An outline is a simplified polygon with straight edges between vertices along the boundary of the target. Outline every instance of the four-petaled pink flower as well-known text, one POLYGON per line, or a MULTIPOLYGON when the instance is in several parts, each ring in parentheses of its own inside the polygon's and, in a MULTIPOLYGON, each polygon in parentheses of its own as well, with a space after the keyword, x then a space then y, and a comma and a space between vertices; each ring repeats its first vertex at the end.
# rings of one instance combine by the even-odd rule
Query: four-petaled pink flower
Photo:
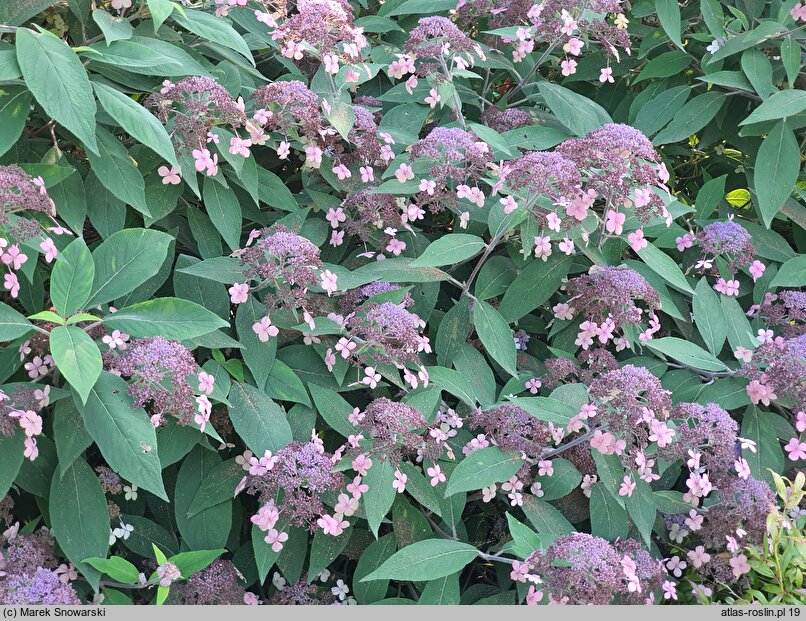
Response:
POLYGON ((715 290, 720 293, 727 296, 734 296, 738 297, 739 289, 739 282, 734 279, 725 280, 723 277, 719 277, 714 287, 715 290))
POLYGON ((636 253, 648 245, 648 240, 644 236, 643 229, 638 229, 627 236, 628 241, 632 249, 636 253))
POLYGON ((169 169, 167 165, 162 165, 157 169, 158 175, 162 178, 162 182, 165 186, 169 184, 176 185, 181 182, 181 178, 179 174, 179 169, 172 165, 169 169))
POLYGON ((116 349, 123 350, 127 349, 127 342, 130 338, 128 334, 123 333, 118 330, 113 330, 111 334, 103 335, 102 340, 108 346, 110 350, 116 349))
POLYGON ((567 77, 574 74, 576 71, 577 63, 575 60, 566 58, 561 63, 561 72, 563 76, 567 77))
POLYGON ((743 554, 730 558, 729 563, 732 569, 733 574, 736 579, 740 578, 743 575, 749 573, 751 569, 747 557, 743 554))
POLYGON ((397 179, 400 183, 403 183, 414 178, 414 173, 412 167, 405 163, 402 163, 395 172, 394 174, 397 179))
POLYGON ((228 289, 232 305, 233 304, 240 304, 246 302, 249 296, 249 287, 248 283, 242 283, 238 284, 234 284, 228 289))
POLYGON ((613 73, 612 68, 608 66, 601 69, 599 79, 600 82, 603 83, 609 82, 610 83, 614 83, 614 79, 612 73, 613 73))
POLYGON ((439 94, 435 88, 431 88, 429 94, 425 99, 425 103, 429 105, 432 109, 435 108, 436 104, 440 102, 441 98, 439 94))
POLYGON ((607 231, 616 235, 621 235, 623 231, 623 226, 627 216, 623 213, 617 212, 611 209, 607 211, 606 216, 605 228, 607 231))
POLYGON ((48 264, 54 261, 54 260, 58 254, 58 251, 52 239, 49 237, 42 241, 39 246, 45 256, 45 260, 48 264))
POLYGON ((432 467, 427 468, 427 474, 430 478, 430 483, 432 487, 436 487, 440 482, 446 482, 446 477, 439 465, 435 465, 432 467))
POLYGON ((336 513, 336 516, 332 516, 325 514, 317 520, 317 525, 322 528, 325 535, 337 536, 341 535, 345 528, 349 527, 349 522, 341 518, 344 517, 336 513))
POLYGON ((352 467, 361 477, 366 476, 368 470, 372 467, 373 463, 371 459, 363 454, 359 454, 352 462, 352 467))
POLYGON ((273 528, 268 531, 268 532, 264 539, 266 543, 271 545, 271 549, 276 553, 282 551, 284 542, 288 540, 289 536, 286 532, 279 532, 273 528))
POLYGON ((392 484, 393 488, 399 493, 403 493, 405 490, 405 485, 408 479, 407 475, 403 473, 398 470, 396 470, 394 474, 395 478, 392 484))
POLYGON ((202 370, 198 374, 197 378, 198 382, 198 392, 208 395, 212 394, 214 388, 215 378, 213 375, 206 372, 202 370))
POLYGON ((252 329, 257 334, 258 338, 261 342, 268 342, 269 338, 277 336, 279 332, 278 328, 272 324, 270 317, 268 315, 263 317, 260 321, 253 324, 252 329))
POLYGON ((19 270, 21 267, 28 259, 27 255, 24 254, 16 244, 9 246, 9 249, 0 256, 0 260, 5 264, 11 266, 13 270, 19 270))
POLYGON ((792 461, 797 461, 806 459, 806 443, 800 442, 797 437, 792 437, 784 447, 784 449, 788 454, 788 458, 792 461))
POLYGON ((757 380, 753 380, 746 386, 746 391, 753 404, 761 403, 766 406, 769 406, 771 402, 777 399, 777 396, 771 388, 757 380))
POLYGON ((330 295, 337 290, 337 275, 333 274, 330 270, 325 270, 320 274, 321 280, 321 285, 323 289, 327 292, 328 296, 332 296, 330 295))
POLYGON ((698 569, 705 564, 706 564, 711 560, 711 556, 707 553, 702 545, 698 545, 695 549, 688 552, 687 555, 693 566, 698 569))
POLYGON ((752 277, 755 283, 764 273, 767 267, 760 261, 754 260, 752 264, 749 266, 748 270, 752 277))
POLYGON ((624 496, 631 497, 634 490, 637 484, 631 480, 630 476, 625 475, 622 483, 619 489, 618 494, 620 496, 624 496))

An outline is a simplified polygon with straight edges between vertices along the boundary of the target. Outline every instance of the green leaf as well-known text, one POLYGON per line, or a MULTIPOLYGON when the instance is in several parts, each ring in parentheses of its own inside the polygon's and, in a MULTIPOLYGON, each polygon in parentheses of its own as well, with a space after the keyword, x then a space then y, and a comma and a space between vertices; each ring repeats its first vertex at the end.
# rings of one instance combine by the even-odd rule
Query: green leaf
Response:
POLYGON ((570 461, 562 458, 556 458, 551 461, 555 472, 550 476, 538 476, 534 479, 540 483, 543 493, 541 497, 544 501, 549 501, 565 497, 580 485, 582 479, 582 475, 570 461))
POLYGON ((170 16, 174 9, 174 2, 171 0, 146 0, 154 25, 154 32, 156 33, 165 20, 170 16))
POLYGON ((652 140, 652 144, 656 146, 667 144, 684 140, 704 128, 716 115, 726 101, 725 93, 713 90, 696 96, 685 104, 674 117, 669 125, 652 140))
POLYGON ((381 461, 379 456, 362 481, 370 488, 362 495, 363 503, 369 525, 373 535, 377 538, 380 525, 384 518, 392 507, 397 492, 393 486, 395 468, 388 458, 381 461))
POLYGON ((392 579, 400 581, 422 581, 433 580, 447 576, 461 570, 479 554, 475 547, 459 541, 439 539, 430 539, 415 543, 395 553, 377 569, 360 581, 363 582, 381 579, 392 579))
POLYGON ((702 278, 697 284, 693 301, 694 322, 707 347, 713 355, 718 355, 725 341, 727 334, 727 328, 724 313, 717 295, 708 283, 706 278, 702 278))
POLYGON ((264 387, 274 365, 277 346, 277 339, 271 338, 266 342, 261 342, 252 328, 254 324, 260 321, 266 314, 266 308, 251 295, 246 302, 238 305, 236 311, 236 318, 235 322, 238 338, 243 347, 242 352, 243 359, 253 376, 257 386, 264 387))
POLYGON ((177 298, 157 298, 121 309, 105 318, 105 325, 112 330, 117 329, 127 334, 140 337, 161 336, 167 339, 189 339, 201 336, 230 324, 210 311, 195 303, 177 298))
POLYGON ((578 136, 584 136, 587 132, 613 122, 606 110, 598 104, 583 96, 576 93, 565 87, 546 81, 540 81, 537 85, 546 105, 554 114, 560 122, 578 136))
POLYGON ((527 526, 514 518, 508 511, 506 515, 510 534, 513 541, 513 547, 512 551, 518 556, 525 559, 534 551, 540 548, 542 544, 540 536, 527 526))
POLYGON ((792 36, 788 36, 781 42, 780 51, 780 56, 786 73, 789 89, 794 88, 794 83, 800 70, 801 64, 801 51, 800 44, 794 40, 792 36))
MULTIPOLYGON (((260 580, 261 583, 264 582, 269 571, 276 561, 282 551, 278 552, 273 551, 271 546, 265 542, 265 535, 257 526, 253 525, 251 531, 251 541, 260 580)), ((279 523, 276 527, 280 531, 282 527, 279 523)))
POLYGON ((558 289, 563 279, 569 272, 573 259, 564 254, 556 254, 549 257, 547 261, 534 260, 527 264, 508 289, 502 300, 498 310, 507 322, 516 321, 547 301, 558 289))
POLYGON ((30 109, 32 95, 25 87, 14 85, 4 85, 0 95, 0 157, 13 147, 22 134, 30 109))
POLYGON ((652 99, 641 108, 633 124, 638 129, 648 136, 655 134, 668 123, 677 114, 688 99, 691 92, 691 87, 684 85, 664 90, 652 99))
POLYGON ((680 50, 673 50, 664 53, 654 58, 644 67, 636 78, 634 83, 638 83, 644 80, 654 78, 663 78, 676 75, 688 67, 692 60, 691 56, 685 52, 680 50))
POLYGON ((124 379, 104 371, 90 392, 85 404, 77 404, 86 429, 95 441, 109 466, 127 480, 167 501, 168 497, 163 486, 156 433, 145 411, 141 408, 135 408, 128 392, 128 385, 124 379), (153 447, 147 453, 143 446, 153 447))
POLYGON ((516 399, 517 405, 525 410, 531 415, 540 420, 548 422, 552 422, 563 426, 567 425, 571 418, 579 412, 579 407, 568 403, 565 401, 549 397, 525 397, 516 399))
POLYGON ((801 287, 806 286, 806 255, 799 255, 788 260, 781 266, 769 285, 771 287, 801 287))
POLYGON ((655 499, 651 488, 647 483, 639 479, 634 481, 636 486, 631 496, 625 497, 625 505, 627 512, 644 540, 647 546, 651 545, 651 532, 655 521, 656 513, 655 499))
POLYGON ((773 83, 773 71, 771 61, 758 49, 752 48, 747 50, 742 54, 741 61, 741 67, 756 92, 762 99, 766 99, 770 94, 777 91, 773 83))
POLYGON ((758 345, 755 333, 752 329, 743 309, 734 297, 726 296, 719 296, 723 312, 725 316, 727 331, 727 339, 732 349, 736 349, 740 345, 748 349, 752 349, 758 345))
POLYGON ((429 375, 430 381, 439 389, 444 390, 457 397, 468 405, 474 407, 476 403, 473 388, 465 377, 460 373, 454 370, 443 367, 433 366, 426 369, 429 375))
POLYGON ((655 352, 663 354, 694 368, 709 371, 723 371, 727 369, 724 363, 722 362, 713 355, 695 344, 680 338, 674 337, 665 337, 658 339, 653 339, 647 342, 646 346, 655 352))
POLYGON ((247 446, 257 455, 263 455, 266 450, 275 452, 292 442, 292 431, 284 413, 264 392, 245 383, 234 382, 230 391, 229 398, 230 403, 229 414, 236 431, 247 446))
POLYGON ((243 467, 232 458, 217 465, 203 481, 188 509, 188 517, 193 517, 203 510, 234 498, 234 493, 244 474, 243 467))
POLYGON ((590 504, 590 511, 591 531, 593 535, 612 541, 626 538, 628 534, 627 523, 627 512, 618 502, 611 493, 607 491, 602 483, 596 483, 591 487, 590 504))
POLYGON ((139 104, 116 89, 99 82, 94 82, 93 87, 97 97, 103 107, 125 131, 173 165, 179 167, 179 163, 169 136, 166 130, 156 117, 139 104))
POLYGON ((49 33, 41 34, 21 27, 16 33, 16 43, 17 59, 27 86, 47 115, 63 126, 83 142, 90 152, 100 154, 96 140, 96 129, 95 116, 97 108, 90 83, 85 69, 77 55, 64 41, 49 33))
POLYGON ((101 374, 102 368, 102 362, 100 350, 90 336, 83 330, 74 326, 58 326, 51 331, 49 340, 50 350, 57 367, 64 377, 80 396, 82 402, 86 403, 89 394, 101 374))
POLYGON ((326 117, 329 122, 339 133, 345 140, 348 140, 348 136, 355 122, 355 113, 351 104, 348 100, 341 100, 334 102, 331 106, 330 111, 325 110, 326 117))
POLYGON ((222 554, 226 552, 224 548, 215 550, 197 550, 186 552, 182 552, 172 557, 168 560, 176 565, 180 572, 183 578, 188 578, 207 567, 222 554))
POLYGON ((215 258, 207 259, 184 268, 178 269, 177 271, 191 275, 212 280, 219 283, 230 284, 244 281, 244 270, 237 258, 229 257, 217 257, 215 258))
POLYGON ((226 547, 227 542, 232 525, 232 500, 208 508, 191 518, 187 518, 188 510, 204 480, 221 461, 220 457, 213 451, 197 446, 184 460, 178 474, 174 501, 174 514, 183 545, 192 550, 218 550, 226 547))
POLYGON ((668 283, 674 287, 682 291, 693 295, 694 292, 682 271, 672 258, 653 244, 649 244, 637 252, 643 262, 651 269, 660 276, 668 283))
POLYGON ((417 605, 456 605, 460 604, 460 586, 459 581, 460 571, 447 576, 434 580, 428 582, 420 595, 417 605))
POLYGON ((527 518, 532 524, 539 534, 548 533, 546 534, 561 535, 575 532, 573 525, 567 520, 561 512, 552 505, 532 495, 528 495, 524 498, 522 508, 527 518))
POLYGON ((184 9, 182 15, 174 15, 173 20, 191 32, 207 40, 241 53, 254 67, 255 63, 248 45, 240 34, 220 17, 201 11, 184 9))
POLYGON ((94 249, 93 256, 96 267, 92 293, 88 306, 95 306, 118 299, 135 290, 158 273, 167 256, 168 249, 173 239, 170 235, 156 230, 129 228, 114 233, 94 249))
POLYGON ((89 300, 95 275, 95 265, 91 254, 83 238, 76 238, 57 256, 51 276, 50 285, 51 299, 56 309, 65 318, 83 308, 89 300))
POLYGON ((784 471, 784 455, 775 432, 775 418, 781 418, 771 412, 762 411, 758 407, 751 405, 746 409, 742 418, 741 431, 741 437, 754 441, 756 445, 756 452, 746 450, 742 451, 742 455, 748 462, 753 477, 760 480, 771 481, 772 479, 768 468, 777 473, 784 471))
POLYGON ((122 17, 115 17, 107 11, 99 9, 92 11, 92 18, 101 30, 104 36, 105 41, 109 44, 115 41, 130 39, 135 31, 128 20, 122 17))
POLYGON ((20 313, 6 304, 0 302, 0 341, 11 341, 26 334, 32 330, 32 324, 20 313))
POLYGON ((345 548, 354 532, 352 528, 337 536, 325 535, 323 530, 317 529, 314 535, 310 550, 310 556, 307 575, 310 583, 325 569, 334 561, 345 548))
POLYGON ((121 557, 114 556, 108 559, 97 557, 86 558, 83 562, 91 566, 97 570, 111 577, 114 581, 126 584, 137 584, 139 579, 139 571, 131 562, 121 557))
POLYGON ((669 515, 680 515, 689 513, 692 507, 690 503, 683 500, 684 495, 682 492, 671 490, 662 490, 653 492, 657 509, 659 512, 669 515))
POLYGON ((722 175, 704 183, 700 188, 697 194, 696 201, 696 220, 704 220, 709 218, 719 205, 724 197, 727 175, 722 175))
POLYGON ((18 474, 24 458, 24 434, 21 429, 16 429, 14 434, 10 436, 0 435, 0 493, 4 498, 18 474))
POLYGON ((65 555, 85 577, 94 590, 98 590, 100 574, 97 570, 82 562, 86 558, 105 557, 108 549, 109 531, 109 516, 106 498, 97 477, 85 460, 78 458, 68 467, 61 478, 54 476, 52 481, 49 500, 51 531, 65 555))
POLYGON ((93 51, 88 53, 88 57, 95 63, 101 63, 110 65, 139 74, 167 77, 189 76, 193 75, 204 76, 209 75, 205 68, 190 55, 178 46, 166 41, 156 38, 135 36, 128 40, 116 41, 108 45, 97 43, 90 46, 93 51))
POLYGON ((411 262, 411 267, 436 267, 454 264, 472 257, 482 250, 486 244, 482 239, 474 235, 455 233, 441 236, 429 245, 418 258, 411 262))
POLYGON ((345 437, 356 434, 357 429, 349 420, 349 416, 353 410, 353 406, 336 392, 332 390, 310 383, 308 387, 319 415, 323 418, 328 427, 345 437))
POLYGON ((754 167, 754 179, 759 211, 766 227, 770 227, 771 222, 793 190, 797 181, 800 170, 800 147, 793 131, 787 127, 786 122, 782 120, 777 122, 760 145, 754 167))
POLYGON ((682 49, 683 47, 681 40, 681 17, 680 8, 677 0, 655 0, 655 9, 662 28, 672 42, 678 47, 682 49))
POLYGON ((466 456, 454 469, 448 481, 445 496, 451 496, 457 493, 480 489, 489 485, 509 480, 524 464, 519 454, 511 451, 504 451, 497 447, 491 446, 473 452, 466 456))
POLYGON ((363 578, 373 572, 395 552, 396 546, 396 541, 393 533, 388 533, 370 544, 359 557, 353 576, 353 592, 359 604, 370 604, 381 600, 385 597, 388 587, 388 579, 364 581, 363 578))
POLYGON ((479 300, 474 303, 473 320, 476 331, 482 343, 491 357, 513 376, 517 375, 517 364, 515 344, 509 324, 496 309, 486 302, 479 300))
POLYGON ((788 89, 773 94, 754 110, 749 116, 739 123, 739 125, 746 125, 768 121, 782 119, 796 115, 806 110, 806 91, 801 90, 788 89))
POLYGON ((113 195, 145 215, 150 215, 145 199, 143 178, 126 149, 113 134, 98 125, 96 131, 98 155, 87 153, 93 170, 101 184, 113 195))
POLYGON ((258 175, 258 184, 259 200, 264 203, 276 208, 291 212, 297 211, 299 206, 294 196, 283 181, 274 173, 258 165, 257 171, 258 175))
POLYGON ((241 205, 233 190, 226 188, 211 178, 206 178, 203 187, 203 197, 208 216, 227 244, 233 251, 240 248, 240 237, 242 225, 242 216, 241 205))
POLYGON ((58 402, 55 406, 53 424, 53 432, 59 466, 59 475, 63 476, 68 467, 93 443, 93 439, 87 432, 81 417, 72 399, 66 399, 58 402))

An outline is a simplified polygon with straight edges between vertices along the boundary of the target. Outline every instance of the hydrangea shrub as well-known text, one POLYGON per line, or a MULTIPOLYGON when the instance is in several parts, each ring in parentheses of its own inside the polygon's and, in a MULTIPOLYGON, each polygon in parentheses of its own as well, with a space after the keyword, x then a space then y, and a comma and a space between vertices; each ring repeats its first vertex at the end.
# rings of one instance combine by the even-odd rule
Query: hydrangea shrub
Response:
POLYGON ((0 4, 0 343, 0 602, 8 604, 149 603, 200 604, 660 604, 737 601, 798 602, 803 572, 781 570, 780 557, 802 567, 802 550, 783 532, 803 533, 805 517, 799 505, 806 457, 806 242, 801 165, 806 109, 801 70, 806 5, 782 0, 493 0, 296 0, 11 1, 0 4))

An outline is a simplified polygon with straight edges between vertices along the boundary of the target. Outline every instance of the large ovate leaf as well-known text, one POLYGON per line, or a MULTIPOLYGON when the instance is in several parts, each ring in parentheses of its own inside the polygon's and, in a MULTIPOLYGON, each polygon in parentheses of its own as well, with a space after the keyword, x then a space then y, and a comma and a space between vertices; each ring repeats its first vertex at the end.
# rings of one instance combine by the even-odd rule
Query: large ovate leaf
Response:
POLYGON ((475 304, 473 310, 473 322, 478 335, 490 356, 508 372, 513 376, 517 374, 517 365, 515 343, 508 323, 495 308, 486 302, 479 300, 475 304))
POLYGON ((484 241, 477 236, 460 233, 456 233, 443 236, 431 243, 421 255, 411 263, 411 267, 436 267, 454 264, 474 256, 485 247, 484 241))
POLYGON ((445 495, 450 496, 456 493, 480 489, 489 485, 509 480, 524 464, 523 460, 516 452, 504 451, 497 447, 492 446, 474 451, 462 460, 453 471, 448 482, 445 495))
POLYGON ((773 219, 793 190, 797 181, 801 165, 801 154, 799 145, 794 133, 784 121, 778 121, 762 142, 755 161, 754 180, 759 210, 765 226, 769 227, 773 219))
POLYGON ((398 551, 371 573, 362 579, 362 582, 381 579, 391 579, 400 581, 409 580, 432 580, 447 576, 461 569, 477 557, 478 553, 475 547, 463 542, 439 539, 430 539, 415 543, 398 551))
POLYGON ((105 323, 110 329, 117 329, 131 336, 147 337, 154 336, 162 336, 169 339, 189 339, 207 334, 217 329, 229 325, 226 321, 196 303, 176 298, 157 298, 121 309, 106 318, 105 323))
POLYGON ((96 265, 91 297, 88 305, 93 306, 118 299, 133 291, 157 274, 164 261, 172 239, 170 235, 159 231, 133 228, 115 232, 93 250, 93 258, 96 265))
POLYGON ((63 317, 67 317, 78 310, 84 308, 90 297, 95 273, 95 265, 91 254, 83 238, 76 238, 57 256, 51 276, 50 284, 51 288, 51 299, 56 309, 63 317))
POLYGON ((19 28, 16 33, 17 60, 28 87, 47 115, 70 131, 87 146, 90 152, 99 154, 96 138, 95 116, 97 108, 87 73, 80 59, 66 43, 50 33, 37 33, 25 28, 19 28))
POLYGON ((88 464, 80 458, 74 461, 61 477, 53 477, 49 499, 49 508, 53 534, 63 552, 82 574, 96 591, 100 580, 100 572, 82 561, 86 558, 105 557, 108 547, 110 529, 107 502, 99 480, 88 464))
POLYGON ((91 337, 83 330, 75 326, 57 326, 51 331, 49 341, 51 354, 59 370, 77 393, 82 403, 86 403, 89 394, 100 375, 102 370, 102 362, 100 350, 91 337))
POLYGON ((156 433, 144 409, 134 407, 125 380, 110 373, 103 372, 85 402, 77 406, 87 430, 100 449, 110 467, 124 478, 164 499, 168 499, 162 480, 156 433))
POLYGON ((253 452, 261 457, 266 449, 275 452, 290 443, 292 439, 291 429, 283 411, 262 391, 244 383, 234 382, 230 391, 229 398, 231 405, 229 412, 233 424, 239 435, 253 452))

